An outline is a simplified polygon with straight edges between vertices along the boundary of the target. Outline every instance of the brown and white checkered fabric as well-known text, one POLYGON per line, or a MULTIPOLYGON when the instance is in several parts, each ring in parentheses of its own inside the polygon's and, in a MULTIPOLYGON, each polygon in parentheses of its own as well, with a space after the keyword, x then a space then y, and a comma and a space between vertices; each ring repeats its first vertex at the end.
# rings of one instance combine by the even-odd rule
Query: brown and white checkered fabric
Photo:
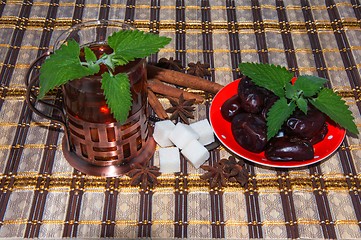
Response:
MULTIPOLYGON (((31 112, 25 102, 25 74, 32 61, 51 48, 57 36, 75 23, 97 19, 107 19, 125 21, 142 30, 156 33, 174 39, 167 47, 148 59, 151 63, 162 57, 180 59, 185 67, 190 62, 202 61, 210 64, 211 75, 208 79, 224 85, 239 77, 238 63, 246 61, 265 62, 283 65, 296 74, 310 74, 330 79, 330 86, 344 97, 356 118, 357 126, 361 126, 360 88, 361 84, 361 6, 358 0, 328 0, 322 1, 300 0, 259 0, 243 1, 221 0, 123 0, 119 1, 101 0, 1 0, 0 5, 0 212, 0 237, 35 238, 56 238, 67 237, 90 238, 110 237, 121 238, 224 238, 228 239, 253 238, 325 238, 353 239, 361 238, 361 203, 360 199, 361 149, 360 139, 347 136, 339 150, 327 160, 305 168, 295 169, 273 169, 246 162, 246 167, 249 171, 249 183, 247 189, 232 183, 222 189, 210 189, 208 183, 200 178, 203 170, 193 168, 185 159, 181 160, 181 173, 160 175, 158 186, 150 191, 130 187, 128 177, 106 178, 86 176, 70 167, 63 156, 61 148, 62 130, 54 123, 41 118, 31 112)), ((211 152, 210 164, 230 155, 222 146, 211 152)), ((206 104, 197 106, 195 121, 208 117, 210 99, 206 104)), ((53 94, 54 104, 62 104, 58 94, 53 94)), ((151 163, 158 165, 157 151, 151 163)), ((164 105, 170 105, 167 99, 160 99, 164 105)))

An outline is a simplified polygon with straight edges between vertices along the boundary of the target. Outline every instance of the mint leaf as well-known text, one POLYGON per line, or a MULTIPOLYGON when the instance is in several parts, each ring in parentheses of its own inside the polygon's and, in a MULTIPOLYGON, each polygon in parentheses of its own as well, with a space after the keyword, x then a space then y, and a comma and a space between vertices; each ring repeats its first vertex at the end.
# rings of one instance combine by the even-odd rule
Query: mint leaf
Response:
POLYGON ((102 74, 102 89, 104 90, 104 94, 107 102, 107 104, 114 116, 116 120, 122 124, 126 121, 132 104, 132 99, 130 89, 130 83, 127 74, 123 73, 120 73, 114 76, 107 72, 102 74))
POLYGON ((115 51, 111 54, 113 62, 117 65, 123 65, 137 58, 143 58, 157 52, 172 40, 169 38, 160 36, 155 34, 145 33, 141 31, 135 30, 125 30, 114 33, 108 37, 108 43, 110 47, 115 51))
POLYGON ((263 87, 271 91, 279 97, 283 97, 285 92, 284 91, 285 84, 291 81, 293 74, 289 72, 286 68, 279 66, 265 64, 255 63, 239 63, 239 67, 242 73, 247 76, 250 77, 255 84, 261 87, 263 87))
POLYGON ((78 43, 74 40, 70 40, 65 44, 63 45, 45 60, 44 64, 40 67, 40 84, 39 82, 40 88, 38 98, 40 99, 44 97, 47 92, 71 80, 95 74, 98 71, 96 67, 89 68, 82 65, 79 56, 80 52, 80 48, 78 43))
POLYGON ((327 115, 334 121, 344 128, 351 132, 351 133, 358 134, 359 132, 356 125, 353 120, 352 112, 348 108, 345 101, 341 99, 341 97, 335 93, 330 89, 325 88, 319 92, 317 97, 310 101, 311 104, 327 115))
POLYGON ((301 97, 302 98, 298 98, 296 101, 297 107, 306 115, 307 115, 308 105, 307 100, 301 97))
POLYGON ((85 58, 86 62, 89 63, 93 63, 97 61, 97 58, 95 54, 90 48, 85 46, 84 48, 85 58))
POLYGON ((96 62, 97 60, 97 58, 94 52, 88 47, 84 47, 85 59, 87 62, 89 68, 96 73, 99 72, 100 68, 100 65, 96 62))
POLYGON ((293 102, 288 103, 286 98, 282 97, 275 102, 269 110, 267 114, 267 138, 268 140, 275 136, 281 128, 283 124, 291 115, 295 109, 296 108, 296 104, 292 101, 293 102))
POLYGON ((285 94, 286 98, 290 99, 294 99, 297 98, 297 91, 295 87, 295 86, 290 83, 286 83, 285 86, 285 94))
POLYGON ((308 75, 302 75, 297 78, 297 80, 294 85, 297 89, 303 91, 303 95, 306 97, 310 97, 315 95, 317 92, 321 90, 321 89, 327 81, 327 79, 322 78, 314 76, 308 75))

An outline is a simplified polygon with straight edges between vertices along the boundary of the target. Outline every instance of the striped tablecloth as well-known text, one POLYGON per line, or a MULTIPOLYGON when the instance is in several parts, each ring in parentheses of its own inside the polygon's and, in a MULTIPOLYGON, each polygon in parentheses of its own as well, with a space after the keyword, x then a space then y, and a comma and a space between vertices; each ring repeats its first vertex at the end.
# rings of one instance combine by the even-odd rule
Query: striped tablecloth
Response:
MULTIPOLYGON (((189 62, 201 61, 210 64, 211 75, 210 80, 224 85, 239 77, 238 63, 247 61, 266 62, 283 65, 297 74, 309 74, 329 78, 331 87, 344 97, 353 113, 359 128, 361 123, 360 85, 361 53, 361 6, 359 0, 328 0, 322 1, 300 0, 263 0, 241 1, 219 0, 150 0, 122 0, 118 1, 102 0, 1 0, 0 5, 0 231, 0 237, 24 237, 55 238, 68 237, 91 238, 109 237, 124 238, 150 237, 155 238, 225 238, 229 239, 250 238, 361 238, 361 211, 360 194, 361 150, 360 139, 348 136, 334 155, 318 164, 298 169, 274 169, 247 162, 245 166, 249 172, 249 182, 246 188, 232 183, 221 189, 210 189, 208 182, 200 179, 203 170, 194 168, 185 160, 181 159, 182 171, 176 174, 162 174, 156 187, 149 191, 129 186, 129 177, 105 178, 87 176, 73 169, 65 160, 61 148, 63 132, 52 123, 32 113, 25 102, 25 74, 31 62, 52 47, 57 36, 72 25, 83 21, 99 19, 119 20, 132 24, 139 29, 170 37, 174 40, 156 55, 148 59, 151 63, 162 57, 179 59, 186 68, 189 62)), ((210 165, 230 155, 223 146, 211 151, 210 165)), ((197 106, 195 120, 207 118, 210 102, 197 106)), ((152 162, 156 165, 158 161, 157 151, 152 162)), ((162 99, 164 104, 170 103, 162 99)))

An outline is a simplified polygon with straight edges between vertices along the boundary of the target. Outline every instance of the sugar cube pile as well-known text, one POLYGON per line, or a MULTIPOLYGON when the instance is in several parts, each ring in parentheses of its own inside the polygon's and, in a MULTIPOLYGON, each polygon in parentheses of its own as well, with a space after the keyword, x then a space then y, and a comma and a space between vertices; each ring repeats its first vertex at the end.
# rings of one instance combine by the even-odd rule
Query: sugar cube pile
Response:
POLYGON ((176 124, 169 120, 160 121, 155 123, 154 133, 153 134, 154 140, 158 143, 161 148, 159 150, 160 171, 164 173, 180 172, 180 152, 195 168, 199 168, 210 156, 209 152, 204 146, 207 145, 215 141, 213 131, 207 119, 206 119, 189 124, 191 125, 184 124, 179 122, 176 124))

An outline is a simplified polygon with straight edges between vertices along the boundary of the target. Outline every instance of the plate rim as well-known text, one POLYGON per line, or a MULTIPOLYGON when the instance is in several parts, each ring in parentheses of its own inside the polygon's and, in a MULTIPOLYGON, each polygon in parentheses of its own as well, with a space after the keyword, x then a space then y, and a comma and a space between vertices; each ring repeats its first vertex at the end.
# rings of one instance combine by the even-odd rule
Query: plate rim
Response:
MULTIPOLYGON (((274 161, 274 165, 271 160, 266 160, 271 163, 265 163, 258 160, 253 159, 237 152, 226 144, 215 130, 214 125, 212 113, 217 110, 212 110, 214 106, 213 101, 223 93, 224 89, 226 89, 237 82, 241 81, 241 78, 232 81, 219 90, 215 96, 214 96, 210 105, 209 112, 209 121, 215 135, 225 148, 240 157, 257 164, 268 167, 279 168, 296 168, 305 167, 310 165, 315 164, 326 159, 331 155, 336 152, 343 142, 346 135, 346 130, 338 127, 339 133, 341 137, 342 135, 340 142, 336 144, 338 146, 320 159, 314 158, 309 160, 301 161, 274 161), (292 165, 287 164, 292 162, 292 165)), ((240 146, 242 149, 246 150, 240 146)), ((225 102, 221 102, 222 104, 225 102)), ((220 111, 220 107, 219 109, 218 111, 220 111)))

